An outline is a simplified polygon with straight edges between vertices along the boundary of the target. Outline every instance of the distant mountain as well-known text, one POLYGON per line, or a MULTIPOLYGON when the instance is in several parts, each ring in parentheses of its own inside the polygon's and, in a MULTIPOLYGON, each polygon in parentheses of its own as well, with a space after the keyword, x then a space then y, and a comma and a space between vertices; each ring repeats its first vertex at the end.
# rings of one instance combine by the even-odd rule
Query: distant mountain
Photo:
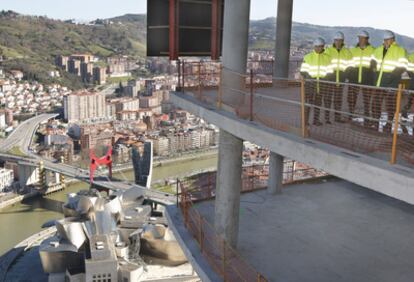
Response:
MULTIPOLYGON (((293 22, 292 42, 294 46, 301 47, 309 46, 315 37, 322 36, 330 44, 333 40, 334 34, 338 31, 342 31, 345 35, 346 39, 346 43, 348 46, 352 46, 356 44, 356 36, 359 30, 364 29, 370 33, 371 39, 371 43, 376 46, 380 45, 382 42, 383 30, 367 27, 332 27, 293 22)), ((250 49, 260 49, 271 50, 274 48, 276 21, 276 17, 259 20, 251 21, 250 28, 250 49)), ((397 42, 410 52, 414 51, 414 39, 406 36, 398 35, 397 33, 397 42)))

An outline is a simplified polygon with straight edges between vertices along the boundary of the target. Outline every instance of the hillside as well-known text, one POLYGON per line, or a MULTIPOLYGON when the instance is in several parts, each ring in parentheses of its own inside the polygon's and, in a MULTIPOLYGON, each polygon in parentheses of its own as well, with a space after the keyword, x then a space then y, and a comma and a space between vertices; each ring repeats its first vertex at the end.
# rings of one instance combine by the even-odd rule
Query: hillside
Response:
MULTIPOLYGON (((87 25, 82 25, 51 19, 45 17, 23 16, 16 13, 2 11, 0 15, 0 51, 7 59, 3 64, 6 70, 15 68, 23 70, 29 77, 45 81, 50 80, 47 76, 48 71, 54 69, 54 57, 58 54, 67 55, 86 52, 105 57, 115 54, 122 54, 137 58, 143 57, 145 53, 145 33, 146 17, 142 15, 127 15, 123 17, 108 20, 101 24, 87 25)), ((65 78, 60 80, 66 84, 79 84, 78 78, 65 74, 65 78)))
MULTIPOLYGON (((0 11, 0 52, 7 58, 3 65, 6 70, 19 69, 23 71, 29 79, 33 78, 43 82, 57 81, 48 77, 47 72, 54 69, 54 57, 58 54, 67 55, 86 52, 103 57, 119 54, 128 55, 136 59, 145 57, 146 27, 146 15, 129 14, 109 19, 99 19, 89 24, 75 24, 69 21, 55 20, 40 16, 25 16, 9 11, 0 11)), ((293 46, 301 48, 308 48, 315 37, 321 36, 330 42, 335 32, 339 29, 345 33, 348 45, 354 45, 356 40, 355 36, 360 27, 328 27, 294 22, 293 27, 293 33, 292 38, 293 46)), ((273 50, 275 37, 275 18, 269 18, 262 20, 252 21, 250 27, 250 50, 273 50)), ((64 77, 56 80, 62 84, 74 88, 84 87, 79 78, 67 73, 63 73, 64 77)), ((372 42, 375 46, 381 44, 382 30, 370 28, 363 28, 371 33, 372 42)), ((399 35, 397 41, 409 51, 414 51, 414 39, 399 35)))
MULTIPOLYGON (((371 43, 376 46, 380 45, 382 41, 383 30, 366 27, 329 27, 295 22, 293 24, 292 41, 294 46, 301 47, 309 46, 315 37, 321 36, 326 39, 330 44, 335 33, 339 30, 345 33, 346 39, 346 43, 349 47, 356 43, 356 35, 360 29, 365 29, 371 34, 371 43)), ((253 49, 273 50, 274 46, 276 22, 276 18, 266 18, 268 19, 252 21, 250 25, 250 48, 253 49)), ((410 52, 414 51, 414 39, 406 36, 397 35, 397 39, 398 43, 406 48, 410 52)))

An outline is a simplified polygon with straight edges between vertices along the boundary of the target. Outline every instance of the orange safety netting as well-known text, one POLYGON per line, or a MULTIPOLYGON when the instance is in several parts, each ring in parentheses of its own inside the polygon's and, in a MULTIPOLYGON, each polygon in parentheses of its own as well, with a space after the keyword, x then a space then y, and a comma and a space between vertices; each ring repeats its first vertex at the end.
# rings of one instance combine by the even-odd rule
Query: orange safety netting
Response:
POLYGON ((273 61, 258 62, 254 61, 248 63, 249 69, 244 75, 222 67, 219 62, 200 62, 184 64, 183 70, 184 86, 184 92, 209 105, 233 112, 241 118, 253 121, 274 129, 292 133, 299 136, 316 140, 384 160, 408 166, 414 165, 413 108, 412 102, 414 93, 403 89, 398 89, 374 87, 345 83, 338 83, 327 81, 283 79, 273 77, 273 61))

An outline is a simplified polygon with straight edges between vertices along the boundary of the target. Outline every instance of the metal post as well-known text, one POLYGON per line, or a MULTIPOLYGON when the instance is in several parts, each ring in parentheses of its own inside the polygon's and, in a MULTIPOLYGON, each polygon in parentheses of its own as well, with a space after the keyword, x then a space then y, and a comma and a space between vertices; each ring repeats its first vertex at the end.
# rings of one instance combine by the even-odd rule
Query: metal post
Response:
POLYGON ((217 108, 220 109, 222 108, 222 94, 223 88, 222 90, 223 70, 223 66, 224 65, 220 64, 219 73, 219 82, 218 89, 217 104, 217 108))
POLYGON ((392 154, 390 163, 392 164, 396 164, 397 156, 396 157, 397 151, 398 132, 399 126, 399 119, 401 107, 402 89, 403 89, 402 84, 400 84, 398 90, 397 94, 396 107, 395 117, 394 126, 393 142, 392 147, 392 154))
POLYGON ((177 177, 176 186, 176 205, 178 208, 179 200, 179 180, 177 177))
POLYGON ((202 230, 203 223, 203 219, 200 213, 198 213, 199 217, 199 241, 201 253, 203 252, 203 228, 202 230))
POLYGON ((179 88, 175 90, 180 91, 181 91, 181 87, 182 89, 181 84, 181 62, 178 58, 177 63, 177 69, 178 79, 178 83, 177 88, 179 88))
POLYGON ((302 77, 301 84, 301 123, 302 133, 302 137, 305 138, 307 137, 307 128, 305 116, 306 113, 305 108, 305 82, 303 78, 302 77))
POLYGON ((253 82, 254 76, 252 68, 250 71, 250 121, 253 121, 253 106, 254 96, 253 98, 254 92, 254 80, 253 82))
POLYGON ((183 89, 182 91, 184 95, 185 91, 185 62, 184 59, 181 65, 181 66, 183 69, 181 73, 181 79, 183 83, 183 89))
POLYGON ((202 100, 202 92, 201 77, 201 61, 199 61, 198 66, 198 85, 199 99, 202 100))

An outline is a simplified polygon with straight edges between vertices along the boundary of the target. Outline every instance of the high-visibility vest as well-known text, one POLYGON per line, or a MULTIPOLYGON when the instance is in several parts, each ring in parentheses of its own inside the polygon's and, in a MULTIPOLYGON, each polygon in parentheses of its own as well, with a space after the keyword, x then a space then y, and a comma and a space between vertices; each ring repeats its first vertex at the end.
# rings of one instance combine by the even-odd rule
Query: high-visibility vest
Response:
POLYGON ((347 68, 351 66, 352 57, 352 53, 347 48, 343 47, 339 50, 334 46, 331 47, 326 50, 327 54, 331 56, 331 66, 333 70, 336 75, 336 82, 339 83, 340 81, 340 72, 342 71, 346 71, 347 68))
POLYGON ((304 60, 301 66, 300 72, 303 72, 308 74, 311 78, 318 79, 325 78, 328 74, 332 73, 331 64, 331 60, 330 56, 325 53, 327 52, 323 52, 319 54, 314 51, 310 53, 306 55, 305 54, 304 60))
POLYGON ((369 45, 365 47, 367 48, 362 49, 362 48, 358 46, 351 49, 350 50, 352 57, 351 66, 354 68, 358 69, 358 83, 362 83, 362 76, 364 67, 365 68, 369 69, 371 66, 371 62, 372 58, 371 58, 375 50, 375 48, 370 45, 369 45))
POLYGON ((406 69, 410 72, 413 72, 414 74, 414 53, 412 53, 408 58, 408 68, 406 69))
POLYGON ((324 52, 320 53, 313 51, 305 56, 304 60, 301 66, 300 72, 306 73, 312 78, 317 80, 317 93, 320 93, 320 85, 319 80, 324 78, 328 75, 332 73, 331 62, 331 57, 324 52))
POLYGON ((381 85, 382 79, 384 73, 391 73, 398 68, 407 69, 408 65, 408 61, 405 49, 401 47, 395 42, 389 47, 385 56, 384 55, 384 47, 383 45, 375 49, 374 54, 373 52, 372 59, 377 63, 376 70, 379 74, 376 86, 378 87, 381 85))

